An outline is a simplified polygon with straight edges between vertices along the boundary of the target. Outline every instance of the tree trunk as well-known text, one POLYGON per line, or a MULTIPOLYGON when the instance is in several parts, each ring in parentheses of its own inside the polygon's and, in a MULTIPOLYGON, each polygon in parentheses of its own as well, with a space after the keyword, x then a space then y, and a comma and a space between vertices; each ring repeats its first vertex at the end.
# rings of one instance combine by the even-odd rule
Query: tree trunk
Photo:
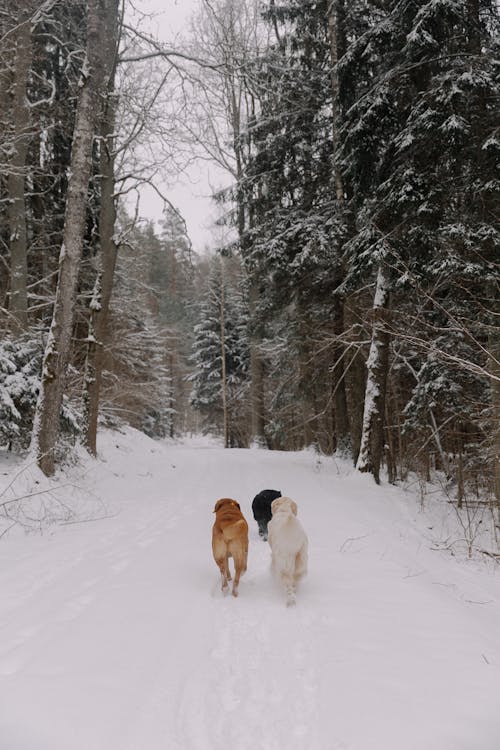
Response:
POLYGON ((469 50, 472 54, 479 55, 481 54, 481 33, 479 7, 479 0, 467 0, 467 10, 469 29, 469 50))
MULTIPOLYGON (((352 456, 352 447, 346 389, 345 370, 346 363, 345 358, 345 346, 339 343, 335 346, 333 355, 335 361, 333 372, 334 387, 335 391, 334 404, 336 447, 337 454, 343 456, 352 456)), ((337 296, 334 300, 334 319, 333 321, 334 331, 338 342, 344 333, 344 299, 337 296)))
MULTIPOLYGON (((493 487, 496 501, 500 506, 500 324, 500 301, 498 279, 487 286, 487 295, 490 299, 490 321, 488 337, 489 367, 491 375, 491 444, 493 487)), ((480 56, 482 51, 482 38, 479 0, 467 0, 467 8, 469 31, 469 50, 472 54, 480 56)), ((477 123, 476 129, 480 129, 482 124, 487 121, 486 103, 482 96, 480 111, 477 123)), ((489 212, 492 217, 496 209, 493 198, 490 205, 483 203, 482 212, 489 212)), ((484 131, 475 135, 479 143, 483 143, 484 131)), ((479 147, 477 157, 479 164, 483 157, 479 147)))
MULTIPOLYGON (((264 447, 267 443, 265 433, 265 410, 264 387, 264 366, 261 354, 259 350, 260 337, 259 333, 252 330, 250 336, 250 385, 251 405, 252 427, 252 438, 260 447, 264 447)), ((258 294, 255 282, 253 282, 250 292, 250 320, 255 322, 255 309, 257 304, 258 294)))
MULTIPOLYGON (((315 409, 314 384, 314 370, 313 353, 309 344, 312 327, 307 318, 303 318, 299 324, 298 373, 299 377, 298 386, 298 393, 300 400, 300 410, 302 425, 302 441, 299 446, 300 448, 318 445, 317 424, 317 413, 315 409)), ((297 317, 302 318, 300 309, 297 317)))
POLYGON ((116 101, 114 90, 118 34, 118 0, 110 0, 107 6, 105 68, 108 85, 107 95, 101 129, 102 135, 100 155, 101 189, 101 200, 99 226, 100 244, 100 270, 96 285, 96 291, 90 313, 88 344, 84 384, 84 409, 85 441, 88 451, 95 456, 97 451, 96 442, 104 352, 104 348, 108 335, 109 310, 112 293, 117 254, 117 247, 114 240, 114 233, 116 217, 114 159, 114 136, 116 101))
POLYGON ((356 466, 359 471, 372 473, 376 482, 380 483, 380 469, 383 453, 384 440, 383 425, 385 410, 385 404, 389 348, 389 335, 385 329, 384 320, 387 313, 389 302, 389 295, 388 282, 384 269, 381 265, 378 270, 374 302, 372 312, 373 318, 372 337, 367 364, 367 375, 363 419, 363 425, 360 450, 356 466))
POLYGON ((10 295, 9 309, 17 327, 23 329, 27 327, 28 319, 27 274, 27 240, 25 194, 25 182, 26 160, 30 138, 30 113, 27 92, 28 80, 32 62, 32 47, 30 13, 29 7, 24 7, 19 11, 18 24, 13 33, 14 38, 13 75, 11 94, 13 125, 13 142, 10 149, 11 156, 8 167, 8 214, 11 264, 10 295))
POLYGON ((389 484, 395 484, 397 480, 396 444, 395 437, 395 426, 392 422, 391 415, 396 414, 396 401, 388 388, 387 396, 385 404, 385 412, 384 417, 385 423, 386 449, 385 453, 388 478, 389 484))
POLYGON ((265 429, 265 419, 264 412, 265 408, 264 397, 264 371, 262 359, 258 350, 258 345, 254 339, 250 344, 251 397, 252 411, 252 436, 257 445, 264 448, 266 444, 265 429))
MULTIPOLYGON (((338 162, 340 116, 339 107, 339 85, 337 68, 339 58, 344 52, 343 34, 339 24, 339 17, 342 17, 343 4, 342 0, 331 2, 328 17, 328 30, 330 46, 332 111, 332 130, 333 174, 335 191, 339 215, 345 211, 345 199, 344 182, 338 162)), ((341 342, 341 338, 344 333, 344 297, 337 295, 334 301, 334 318, 333 323, 334 333, 338 341, 333 353, 335 363, 333 368, 334 386, 336 449, 338 454, 351 456, 352 450, 346 390, 345 373, 345 347, 341 342)), ((337 288, 343 282, 343 273, 339 268, 337 275, 337 288)))
POLYGON ((221 380, 222 396, 223 418, 224 447, 229 448, 229 425, 228 410, 227 387, 226 359, 225 340, 225 287, 223 257, 221 255, 220 260, 220 334, 221 356, 221 380))
POLYGON ((99 95, 102 89, 104 72, 103 59, 106 0, 88 0, 86 53, 79 90, 71 155, 71 161, 62 244, 59 260, 59 273, 51 326, 44 354, 41 387, 35 415, 32 444, 40 468, 47 476, 53 474, 55 469, 55 450, 59 429, 60 415, 70 352, 70 346, 76 300, 76 289, 85 229, 87 194, 92 164, 92 149, 94 133, 100 107, 99 95))
POLYGON ((500 507, 500 328, 497 321, 500 320, 500 303, 498 299, 498 294, 494 288, 492 291, 492 305, 493 311, 488 345, 490 358, 491 384, 492 435, 492 457, 494 490, 496 501, 500 507))
POLYGON ((361 323, 361 314, 356 296, 352 294, 347 303, 347 328, 352 330, 351 338, 353 343, 353 348, 349 355, 349 360, 346 366, 347 393, 350 423, 350 431, 352 443, 352 456, 355 465, 359 455, 361 443, 363 420, 363 405, 366 388, 366 363, 361 350, 363 335, 363 331, 361 323))
MULTIPOLYGON (((252 438, 259 445, 265 445, 264 397, 263 393, 264 379, 264 370, 259 349, 259 337, 254 333, 250 338, 250 394, 252 438)), ((236 85, 233 79, 230 79, 231 122, 233 133, 233 147, 236 163, 237 191, 236 195, 237 211, 237 225, 240 248, 244 248, 247 220, 245 209, 245 197, 241 185, 243 174, 244 155, 241 138, 241 107, 236 95, 236 85)), ((251 282, 250 297, 250 312, 252 320, 258 296, 255 284, 251 282)))
POLYGON ((339 84, 337 67, 339 59, 343 54, 342 41, 339 46, 340 31, 338 20, 338 14, 339 10, 338 6, 343 4, 334 0, 330 5, 328 16, 328 29, 330 48, 330 57, 331 69, 330 80, 332 99, 332 144, 333 160, 334 182, 337 201, 342 205, 344 202, 344 187, 342 174, 338 164, 339 138, 340 121, 339 100, 339 84))

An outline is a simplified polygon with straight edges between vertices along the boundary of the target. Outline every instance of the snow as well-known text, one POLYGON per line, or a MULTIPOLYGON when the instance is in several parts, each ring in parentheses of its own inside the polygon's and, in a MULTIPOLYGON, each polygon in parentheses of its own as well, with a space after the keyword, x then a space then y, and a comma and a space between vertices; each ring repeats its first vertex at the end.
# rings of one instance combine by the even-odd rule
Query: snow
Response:
MULTIPOLYGON (((159 444, 132 430, 101 434, 98 461, 82 456, 55 479, 67 505, 88 495, 96 504, 94 521, 86 503, 78 502, 81 522, 43 527, 43 534, 11 533, 0 540, 0 750, 326 750, 498 750, 500 743, 499 687, 500 681, 500 579, 496 565, 431 549, 447 532, 442 503, 421 511, 414 493, 390 486, 378 486, 345 463, 306 452, 288 453, 259 450, 226 450, 204 439, 159 444), (284 593, 269 575, 269 546, 259 539, 249 506, 256 491, 274 486, 298 501, 300 519, 309 537, 309 573, 298 592, 296 608, 286 608, 284 593), (238 498, 250 527, 249 564, 237 599, 222 596, 211 550, 212 506, 221 495, 238 498)), ((6 463, 2 480, 6 486, 20 468, 6 463)))

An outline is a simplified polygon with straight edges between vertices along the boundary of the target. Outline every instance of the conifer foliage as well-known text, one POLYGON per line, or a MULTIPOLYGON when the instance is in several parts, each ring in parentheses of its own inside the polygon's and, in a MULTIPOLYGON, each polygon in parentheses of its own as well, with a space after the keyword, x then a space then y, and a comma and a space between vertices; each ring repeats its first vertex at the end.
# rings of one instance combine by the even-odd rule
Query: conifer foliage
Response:
MULTIPOLYGON (((302 405, 303 441, 317 442, 320 415, 338 407, 332 396, 344 382, 349 408, 350 441, 359 470, 372 472, 378 482, 384 463, 392 480, 423 463, 444 469, 456 482, 465 454, 471 480, 493 488, 498 474, 498 235, 498 74, 498 9, 495 3, 448 0, 441 2, 337 2, 269 3, 265 15, 275 41, 256 64, 260 77, 260 113, 247 127, 254 148, 243 181, 247 209, 253 220, 242 248, 244 263, 260 284, 261 304, 257 312, 266 328, 268 352, 280 318, 296 321, 285 338, 291 350, 291 331, 315 329, 314 338, 303 334, 296 361, 297 376, 289 398, 302 405), (317 376, 325 359, 332 377, 327 385, 317 376), (359 411, 360 393, 364 403, 364 415, 359 411)), ((280 417, 280 433, 296 434, 297 411, 290 409, 280 417)), ((274 418, 268 429, 276 430, 276 399, 271 397, 274 418)), ((275 339, 275 352, 284 341, 275 339)))
POLYGON ((245 418, 247 414, 246 400, 248 396, 249 349, 248 336, 248 313, 242 292, 231 273, 235 270, 225 258, 218 256, 211 261, 207 283, 197 307, 197 318, 199 322, 195 325, 192 360, 194 369, 189 378, 192 386, 190 401, 203 417, 203 430, 217 432, 223 425, 227 446, 240 447, 248 444, 249 436, 245 418))
POLYGON ((192 41, 174 53, 123 23, 116 0, 46 3, 8 1, 0 13, 0 191, 0 281, 2 342, 0 368, 1 439, 5 446, 20 450, 30 444, 36 400, 55 385, 58 397, 48 430, 38 418, 35 435, 49 474, 56 454, 52 439, 62 425, 65 436, 87 435, 87 447, 94 454, 97 418, 116 425, 122 419, 158 438, 200 429, 222 435, 225 445, 296 449, 307 446, 352 457, 355 466, 378 481, 405 479, 412 470, 427 480, 436 470, 460 505, 471 496, 500 500, 500 322, 498 193, 499 9, 495 0, 270 0, 259 5, 253 0, 202 1, 192 41), (167 202, 161 222, 142 221, 129 196, 167 167, 172 171, 197 153, 226 169, 230 183, 215 192, 226 239, 211 256, 194 253, 181 215, 167 202), (92 107, 86 106, 85 159, 80 159, 82 101, 92 76, 98 69, 92 107), (68 232, 76 255, 67 286, 68 232), (60 321, 60 285, 67 309, 60 321), (165 81, 177 81, 163 98, 165 81))

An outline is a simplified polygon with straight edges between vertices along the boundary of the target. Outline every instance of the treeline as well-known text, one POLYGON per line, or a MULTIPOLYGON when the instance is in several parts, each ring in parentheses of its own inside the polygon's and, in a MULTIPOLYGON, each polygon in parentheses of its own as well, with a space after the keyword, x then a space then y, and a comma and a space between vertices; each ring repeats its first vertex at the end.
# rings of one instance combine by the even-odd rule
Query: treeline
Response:
POLYGON ((164 219, 159 229, 139 219, 133 200, 126 201, 162 167, 163 142, 157 118, 166 71, 148 64, 147 42, 123 22, 119 0, 14 1, 4 3, 0 12, 0 258, 0 445, 16 450, 32 449, 44 473, 52 474, 56 460, 78 439, 95 454, 98 419, 115 425, 124 420, 156 437, 186 430, 187 387, 184 380, 191 323, 186 298, 196 295, 196 275, 184 223, 176 210, 165 203, 164 219), (154 145, 154 160, 147 149, 154 145))
MULTIPOLYGON (((459 503, 467 493, 500 497, 500 376, 498 174, 499 153, 498 6, 490 0, 441 2, 292 0, 266 3, 262 24, 254 27, 255 37, 268 41, 257 46, 233 12, 247 19, 250 3, 212 2, 205 26, 215 25, 213 55, 225 71, 218 73, 227 89, 228 128, 234 153, 234 183, 219 197, 235 208, 229 218, 239 233, 231 248, 242 260, 248 303, 248 354, 244 371, 254 439, 271 447, 293 450, 314 443, 322 450, 349 453, 360 471, 370 471, 378 482, 383 465, 391 482, 417 470, 425 479, 437 468, 456 486, 459 503)), ((244 433, 249 416, 238 401, 240 427, 235 432, 244 433)))
POLYGON ((416 470, 425 480, 437 468, 455 488, 459 503, 471 493, 500 500, 500 324, 498 200, 498 7, 493 0, 447 0, 416 3, 405 0, 295 0, 261 3, 256 0, 201 0, 190 41, 176 54, 122 23, 117 0, 46 3, 8 2, 0 15, 1 293, 3 338, 0 377, 3 442, 17 448, 31 443, 45 472, 53 471, 58 435, 81 438, 94 453, 98 419, 125 420, 157 437, 201 428, 222 433, 227 446, 259 445, 286 450, 315 445, 322 452, 351 456, 358 469, 395 481, 416 470), (227 171, 230 185, 216 194, 225 236, 215 257, 193 255, 180 216, 170 207, 160 228, 136 221, 129 195, 156 174, 154 139, 175 159, 209 158, 227 171), (161 92, 170 75, 182 84, 162 100, 161 92))

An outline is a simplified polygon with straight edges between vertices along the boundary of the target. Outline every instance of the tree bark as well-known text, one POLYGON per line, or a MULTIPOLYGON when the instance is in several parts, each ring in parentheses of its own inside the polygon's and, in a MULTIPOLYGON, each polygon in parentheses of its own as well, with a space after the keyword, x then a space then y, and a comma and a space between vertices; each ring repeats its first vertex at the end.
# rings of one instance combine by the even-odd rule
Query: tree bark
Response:
POLYGON ((229 421, 228 410, 227 387, 226 357, 225 338, 225 284, 223 258, 221 255, 220 260, 220 335, 221 357, 221 380, 222 396, 223 418, 224 447, 229 448, 229 421))
POLYGON ((26 160, 31 133, 30 111, 27 95, 28 80, 32 62, 31 16, 30 7, 25 5, 20 9, 13 35, 14 54, 13 59, 13 77, 11 89, 11 102, 13 123, 12 142, 9 150, 11 155, 9 160, 7 185, 8 195, 8 214, 10 245, 10 292, 9 309, 17 328, 26 329, 28 321, 27 273, 27 239, 25 193, 26 160))
POLYGON ((371 344, 367 364, 367 376, 360 450, 356 466, 359 471, 372 473, 376 482, 380 483, 380 469, 383 453, 384 439, 383 426, 388 366, 389 344, 389 335, 385 329, 384 321, 389 305, 389 296, 388 281, 384 270, 381 264, 378 270, 374 302, 372 312, 373 320, 371 344))
POLYGON ((116 215, 115 197, 114 150, 114 136, 116 101, 114 90, 118 37, 118 0, 110 0, 107 7, 105 67, 107 80, 107 95, 101 129, 102 136, 100 155, 101 190, 101 201, 99 225, 100 245, 100 268, 96 285, 96 290, 90 312, 88 344, 84 383, 84 413, 85 441, 88 451, 95 456, 97 451, 97 430, 105 343, 108 337, 108 323, 117 254, 117 248, 114 238, 116 215))
POLYGON ((355 466, 360 452, 363 420, 363 406, 366 387, 366 364, 362 351, 363 329, 361 323, 360 303, 354 293, 348 300, 346 307, 346 321, 347 329, 352 331, 351 335, 352 347, 346 367, 347 392, 351 440, 352 444, 352 458, 355 466))
POLYGON ((71 155, 71 164, 62 242, 59 260, 59 273, 51 326, 44 354, 40 393, 35 414, 32 445, 40 468, 48 476, 53 474, 55 469, 55 449, 59 431, 60 414, 70 353, 70 346, 76 300, 76 291, 85 227, 88 188, 92 164, 92 148, 95 129, 98 118, 104 73, 102 56, 104 47, 105 11, 109 0, 88 0, 86 53, 79 90, 71 155))
MULTIPOLYGON (((263 364, 259 350, 259 337, 254 333, 250 338, 250 394, 252 437, 258 445, 265 445, 264 396, 263 392, 264 382, 264 371, 263 364)), ((237 191, 236 195, 237 211, 237 224, 240 247, 244 247, 247 222, 245 207, 245 197, 241 185, 243 173, 244 156, 241 139, 241 107, 237 97, 236 85, 232 77, 229 82, 231 107, 231 116, 233 135, 233 147, 236 163, 237 191)), ((250 300, 250 310, 252 319, 258 299, 256 284, 251 281, 250 300)))
POLYGON ((492 452, 493 476, 495 499, 500 507, 500 329, 498 323, 500 319, 500 300, 496 288, 492 288, 492 305, 491 326, 489 336, 488 346, 490 357, 491 384, 492 438, 492 452))
POLYGON ((472 54, 479 55, 481 54, 481 33, 479 7, 479 0, 467 0, 467 10, 469 29, 469 49, 472 54))
MULTIPOLYGON (((499 326, 500 314, 500 302, 498 281, 488 284, 487 295, 490 299, 490 321, 488 337, 489 367, 491 374, 491 441, 493 485, 496 502, 500 505, 500 330, 499 326)), ((469 51, 473 54, 479 56, 482 51, 482 38, 479 0, 467 0, 467 8, 469 31, 469 51)), ((476 128, 480 128, 487 120, 486 104, 482 96, 480 104, 481 109, 476 128)), ((482 203, 482 210, 485 214, 488 210, 493 217, 495 206, 482 203)), ((481 134, 476 131, 476 137, 481 144, 485 134, 484 130, 481 134)), ((481 149, 478 147, 478 163, 482 158, 481 149)))
POLYGON ((343 3, 338 0, 334 1, 330 5, 328 16, 328 30, 330 49, 330 61, 331 65, 330 82, 332 98, 332 144, 333 160, 334 182, 337 201, 342 205, 344 202, 344 187, 342 174, 338 164, 339 137, 340 123, 339 92, 339 82, 337 69, 339 58, 343 55, 342 42, 339 44, 341 33, 338 20, 339 8, 343 8, 343 3))
MULTIPOLYGON (((267 444, 265 433, 265 410, 264 387, 264 363, 259 348, 259 344, 261 339, 259 332, 252 330, 250 334, 250 387, 251 407, 252 429, 252 438, 258 446, 263 447, 267 444)), ((251 282, 250 297, 250 320, 255 322, 255 314, 258 298, 257 286, 255 282, 251 282)))
MULTIPOLYGON (((339 58, 344 52, 343 34, 338 16, 342 17, 343 1, 331 2, 328 17, 328 30, 330 46, 332 113, 332 139, 333 179, 339 215, 345 211, 345 194, 343 177, 338 162, 340 117, 339 104, 339 84, 337 68, 339 58)), ((352 448, 346 390, 345 373, 345 347, 341 342, 341 338, 344 333, 344 296, 336 295, 334 302, 334 312, 333 327, 338 343, 335 347, 333 354, 335 363, 333 368, 335 417, 336 449, 339 454, 352 454, 352 448)), ((337 272, 337 288, 343 280, 341 268, 337 272)))
MULTIPOLYGON (((335 393, 334 400, 334 409, 336 444, 336 451, 338 455, 352 455, 352 443, 346 391, 345 368, 346 363, 345 358, 345 345, 338 343, 334 350, 334 359, 333 376, 335 393)), ((334 332, 338 342, 344 333, 344 298, 336 297, 334 301, 334 318, 333 322, 334 332)))

